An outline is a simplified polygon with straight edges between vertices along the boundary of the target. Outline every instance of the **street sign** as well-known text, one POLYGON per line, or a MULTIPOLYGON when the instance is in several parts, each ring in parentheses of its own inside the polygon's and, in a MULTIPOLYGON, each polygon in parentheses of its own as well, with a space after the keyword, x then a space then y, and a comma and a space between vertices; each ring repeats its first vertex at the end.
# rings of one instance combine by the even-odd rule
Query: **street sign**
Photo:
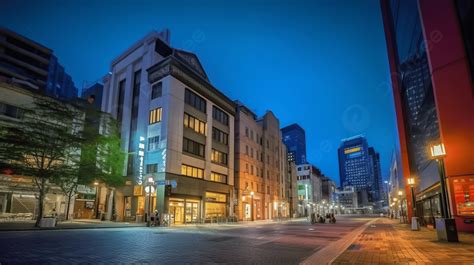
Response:
POLYGON ((166 185, 166 180, 159 180, 157 181, 156 182, 157 187, 158 186, 162 186, 166 185))

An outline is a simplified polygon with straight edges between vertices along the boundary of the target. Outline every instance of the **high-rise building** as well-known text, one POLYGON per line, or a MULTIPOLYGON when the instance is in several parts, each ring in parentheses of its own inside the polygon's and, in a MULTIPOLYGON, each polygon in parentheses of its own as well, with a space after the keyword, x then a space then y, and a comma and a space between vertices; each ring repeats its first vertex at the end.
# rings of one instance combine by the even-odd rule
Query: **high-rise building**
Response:
POLYGON ((291 161, 295 161, 296 165, 304 164, 307 163, 306 148, 306 140, 305 133, 304 129, 297 124, 292 124, 281 129, 283 140, 288 149, 289 154, 288 159, 291 161))
POLYGON ((342 187, 349 186, 354 187, 358 193, 359 199, 358 204, 362 206, 373 203, 379 200, 381 175, 380 170, 380 160, 379 156, 372 147, 369 147, 365 137, 359 135, 347 139, 343 139, 338 150, 340 181, 342 187))
POLYGON ((238 203, 235 210, 239 220, 255 220, 268 219, 276 217, 285 217, 289 216, 290 210, 286 189, 288 167, 286 146, 282 143, 278 120, 271 111, 267 111, 263 117, 258 119, 256 115, 240 102, 236 101, 235 132, 236 130, 235 145, 235 167, 236 171, 235 178, 236 196, 238 203))
POLYGON ((234 124, 235 104, 211 84, 196 54, 171 47, 167 40, 169 33, 152 32, 137 42, 111 63, 110 75, 105 77, 102 104, 102 110, 112 114, 119 122, 123 149, 129 153, 126 173, 128 180, 127 185, 118 192, 115 200, 119 220, 142 220, 148 209, 157 209, 160 213, 169 214, 171 224, 177 224, 221 220, 233 214, 234 158, 234 124), (146 198, 145 187, 150 177, 155 181, 157 191, 151 193, 152 199, 150 204, 146 198))
POLYGON ((444 143, 446 153, 444 161, 449 191, 450 210, 460 231, 474 231, 474 226, 465 221, 474 218, 473 190, 474 182, 474 157, 472 146, 474 146, 474 40, 473 22, 474 16, 474 3, 469 0, 440 0, 436 1, 420 0, 415 1, 405 0, 381 0, 381 5, 388 52, 399 139, 399 155, 398 172, 403 178, 403 183, 398 189, 404 189, 405 198, 403 202, 409 217, 413 216, 413 211, 416 207, 416 215, 421 219, 423 224, 432 224, 434 219, 442 216, 440 179, 438 174, 437 163, 429 154, 430 145, 434 143, 444 143), (415 175, 415 194, 416 204, 413 206, 411 191, 405 181, 415 175))
POLYGON ((56 98, 65 99, 72 99, 78 96, 77 90, 71 77, 65 72, 64 67, 60 65, 56 56, 54 56, 52 50, 44 46, 5 28, 0 28, 0 76, 7 82, 14 83, 26 88, 43 93, 56 98))
POLYGON ((6 79, 5 81, 18 84, 26 88, 40 91, 45 93, 48 80, 49 68, 49 64, 52 54, 52 50, 42 45, 5 28, 0 28, 0 76, 6 79))
POLYGON ((46 88, 46 94, 53 97, 61 99, 73 99, 78 97, 78 90, 75 85, 70 75, 66 73, 64 68, 61 64, 60 65, 56 56, 52 55, 49 63, 48 80, 46 88))
POLYGON ((379 153, 375 151, 374 147, 369 147, 368 151, 369 155, 369 158, 372 164, 371 181, 372 190, 370 191, 371 195, 373 201, 378 201, 382 199, 382 195, 383 191, 381 170, 380 163, 380 157, 379 153))

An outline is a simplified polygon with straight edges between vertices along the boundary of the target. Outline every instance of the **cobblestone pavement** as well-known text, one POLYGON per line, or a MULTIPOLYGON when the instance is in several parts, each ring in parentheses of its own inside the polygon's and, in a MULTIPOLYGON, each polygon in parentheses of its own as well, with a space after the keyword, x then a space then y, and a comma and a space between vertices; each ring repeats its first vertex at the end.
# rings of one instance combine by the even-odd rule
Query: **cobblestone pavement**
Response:
POLYGON ((69 230, 44 230, 34 231, 0 232, 0 264, 154 264, 214 264, 218 263, 235 264, 298 264, 317 251, 349 234, 354 230, 366 223, 368 219, 348 217, 339 217, 337 224, 323 224, 311 225, 305 220, 280 223, 254 223, 237 225, 194 226, 174 228, 120 228, 69 230))
POLYGON ((437 264, 474 264, 474 235, 459 233, 460 243, 439 242, 436 238, 436 231, 424 228, 420 231, 411 231, 407 224, 399 224, 398 221, 387 219, 379 219, 358 236, 345 252, 344 252, 331 264, 437 264))

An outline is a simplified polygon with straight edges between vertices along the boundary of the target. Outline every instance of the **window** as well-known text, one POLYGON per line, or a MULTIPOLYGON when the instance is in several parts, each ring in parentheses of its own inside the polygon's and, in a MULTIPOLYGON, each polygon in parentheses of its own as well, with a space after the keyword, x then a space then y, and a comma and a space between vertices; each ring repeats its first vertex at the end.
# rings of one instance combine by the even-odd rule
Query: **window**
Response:
POLYGON ((205 153, 205 145, 199 143, 191 140, 187 138, 183 138, 183 152, 185 152, 202 157, 204 157, 205 153))
POLYGON ((213 118, 221 123, 225 125, 228 125, 228 119, 229 119, 227 114, 226 113, 215 106, 213 106, 213 118))
POLYGON ((228 145, 228 134, 223 132, 220 130, 214 127, 212 129, 212 138, 218 142, 219 142, 225 145, 228 145))
POLYGON ((211 172, 210 178, 205 180, 208 180, 216 182, 227 183, 227 175, 222 174, 213 172, 211 172))
POLYGON ((254 135, 252 129, 250 132, 250 137, 253 141, 254 138, 254 135))
POLYGON ((204 99, 188 89, 186 89, 185 92, 185 103, 186 103, 191 106, 204 113, 206 113, 206 102, 204 99))
POLYGON ((159 164, 147 164, 146 168, 146 172, 149 173, 157 173, 158 165, 159 164))
POLYGON ((155 136, 153 137, 149 137, 148 140, 148 151, 150 151, 157 150, 159 146, 159 136, 155 136))
POLYGON ((254 167, 255 166, 251 165, 251 175, 255 174, 254 173, 254 167))
POLYGON ((247 126, 245 129, 245 133, 246 137, 249 137, 249 130, 247 126))
POLYGON ((205 135, 206 135, 206 123, 186 113, 184 113, 184 127, 190 128, 191 129, 198 133, 205 135))
POLYGON ((246 150, 245 154, 248 155, 249 155, 249 149, 247 145, 246 146, 246 150))
POLYGON ((252 147, 251 150, 250 154, 253 159, 254 156, 254 151, 252 147))
POLYGON ((183 164, 182 163, 181 174, 190 177, 198 178, 202 179, 204 175, 204 170, 200 168, 195 167, 183 164))
POLYGON ((160 122, 162 119, 162 108, 157 108, 150 111, 149 123, 150 125, 153 124, 160 122))
POLYGON ((162 96, 162 82, 161 82, 154 84, 152 87, 151 95, 151 99, 154 99, 162 96))
POLYGON ((211 161, 215 163, 217 163, 227 165, 228 159, 228 155, 225 153, 218 151, 214 149, 212 149, 211 156, 211 161))
POLYGON ((246 166, 245 172, 248 173, 249 173, 249 166, 247 163, 246 166))
POLYGON ((4 103, 0 103, 0 115, 4 115, 12 118, 21 119, 23 115, 23 111, 22 109, 15 106, 4 103))
POLYGON ((120 124, 122 120, 123 113, 123 109, 125 90, 125 84, 126 80, 124 79, 119 82, 119 86, 118 91, 119 89, 117 108, 117 122, 120 124))

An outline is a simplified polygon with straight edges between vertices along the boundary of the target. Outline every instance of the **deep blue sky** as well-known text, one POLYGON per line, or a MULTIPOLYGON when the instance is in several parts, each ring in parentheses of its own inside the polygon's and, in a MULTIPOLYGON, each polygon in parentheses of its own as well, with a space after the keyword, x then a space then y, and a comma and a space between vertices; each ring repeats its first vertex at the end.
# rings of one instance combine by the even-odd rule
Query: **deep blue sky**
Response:
POLYGON ((324 173, 339 182, 337 151, 341 139, 362 133, 381 154, 383 176, 387 175, 391 154, 395 144, 396 132, 392 97, 389 87, 389 73, 385 42, 379 4, 378 0, 352 1, 343 0, 297 1, 207 1, 84 1, 32 1, 3 1, 0 11, 0 24, 53 49, 60 62, 72 76, 77 86, 82 87, 83 82, 93 82, 108 72, 110 61, 151 30, 171 29, 171 46, 192 51, 198 55, 212 83, 231 98, 240 100, 259 115, 270 109, 279 117, 282 126, 297 122, 306 130, 308 159, 322 169, 324 173))

